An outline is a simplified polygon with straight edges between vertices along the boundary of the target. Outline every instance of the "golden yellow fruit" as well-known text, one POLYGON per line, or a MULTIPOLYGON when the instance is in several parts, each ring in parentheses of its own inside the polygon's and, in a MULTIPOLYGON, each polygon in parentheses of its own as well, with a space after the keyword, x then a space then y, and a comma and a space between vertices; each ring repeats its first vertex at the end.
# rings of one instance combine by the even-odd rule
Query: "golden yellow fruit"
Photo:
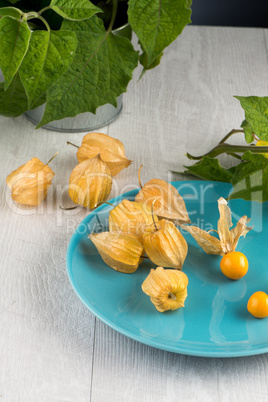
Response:
POLYGON ((51 185, 52 180, 55 174, 50 167, 46 163, 46 165, 37 158, 34 157, 29 161, 25 164, 21 166, 10 174, 6 179, 6 183, 11 190, 11 196, 13 200, 21 204, 33 206, 37 206, 46 198, 48 189, 51 185))
POLYGON ((143 243, 145 252, 152 262, 157 265, 164 267, 176 268, 181 270, 188 251, 188 246, 186 241, 183 236, 180 232, 178 228, 171 222, 163 219, 156 224, 157 228, 153 233, 145 233, 143 237, 143 243))
POLYGON ((99 154, 104 162, 106 162, 111 171, 112 177, 119 173, 122 169, 126 168, 130 165, 131 161, 126 158, 124 146, 123 146, 122 142, 109 136, 105 134, 92 132, 84 136, 81 146, 77 152, 77 158, 80 163, 86 160, 94 157, 99 154))
MULTIPOLYGON (((111 232, 118 231, 137 235, 141 241, 144 233, 148 232, 152 232, 154 230, 153 223, 153 219, 151 210, 145 205, 140 203, 131 201, 125 199, 118 204, 115 208, 110 211, 109 216, 109 229, 111 232)), ((155 222, 159 221, 155 214, 154 217, 155 222)))
POLYGON ((265 292, 261 291, 258 291, 251 295, 251 296, 248 301, 247 306, 248 311, 255 317, 258 318, 263 318, 268 317, 268 296, 265 292))
POLYGON ((73 202, 93 210, 96 206, 101 202, 106 200, 111 192, 112 184, 112 176, 109 168, 99 155, 98 155, 93 158, 88 159, 76 166, 71 173, 69 181, 69 195, 73 202))
POLYGON ((154 202, 154 212, 158 217, 167 219, 181 223, 190 223, 190 221, 183 198, 180 195, 175 187, 169 183, 159 179, 152 179, 146 183, 135 197, 135 201, 145 204, 149 209, 154 202))
POLYGON ((186 274, 181 271, 173 270, 166 270, 161 267, 157 267, 155 270, 151 269, 150 273, 142 284, 142 288, 143 292, 147 294, 154 305, 159 312, 163 312, 169 310, 174 310, 184 306, 184 303, 187 296, 187 292, 188 278, 186 274))
POLYGON ((138 267, 142 260, 143 246, 139 239, 134 235, 124 233, 120 233, 102 232, 103 233, 92 234, 88 236, 95 245, 99 252, 104 262, 109 266, 115 270, 120 272, 127 273, 132 273, 136 271, 138 267))

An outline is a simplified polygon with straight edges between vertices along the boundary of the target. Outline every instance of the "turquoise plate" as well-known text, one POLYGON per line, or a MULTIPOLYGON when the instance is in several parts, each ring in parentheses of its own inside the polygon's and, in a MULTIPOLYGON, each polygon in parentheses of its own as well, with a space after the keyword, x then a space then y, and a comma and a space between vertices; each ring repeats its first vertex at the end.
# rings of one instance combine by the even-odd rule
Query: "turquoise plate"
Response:
MULTIPOLYGON (((143 262, 134 274, 125 274, 114 271, 104 263, 93 244, 88 238, 88 233, 108 230, 108 217, 111 206, 104 204, 88 215, 78 226, 69 243, 67 254, 67 270, 71 284, 81 300, 95 316, 117 331, 135 340, 159 349, 188 355, 214 357, 232 357, 254 355, 268 352, 268 319, 256 319, 247 312, 247 300, 256 291, 268 291, 268 271, 266 262, 268 223, 268 205, 240 200, 233 200, 228 203, 232 210, 233 221, 234 225, 242 215, 250 216, 253 230, 240 239, 237 249, 247 255, 249 262, 249 270, 245 277, 237 281, 228 280, 220 271, 220 257, 206 254, 188 233, 183 233, 189 245, 189 250, 183 268, 189 279, 188 294, 184 308, 171 312, 159 313, 151 302, 149 297, 142 292, 141 285, 148 274, 151 267, 156 267, 149 261, 143 262)), ((206 230, 217 228, 217 221, 219 217, 217 201, 220 196, 227 197, 232 187, 226 183, 202 181, 172 182, 184 198, 191 221, 206 230)), ((133 200, 138 190, 134 190, 113 199, 111 203, 116 204, 125 198, 133 200)))

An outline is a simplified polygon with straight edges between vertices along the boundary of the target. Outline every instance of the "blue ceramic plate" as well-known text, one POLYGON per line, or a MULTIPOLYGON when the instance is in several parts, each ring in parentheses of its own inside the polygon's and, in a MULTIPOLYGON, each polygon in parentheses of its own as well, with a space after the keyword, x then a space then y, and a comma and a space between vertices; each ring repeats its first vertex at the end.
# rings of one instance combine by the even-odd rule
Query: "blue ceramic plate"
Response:
MULTIPOLYGON (((231 281, 222 274, 219 266, 221 257, 206 254, 196 243, 188 233, 183 233, 190 247, 183 268, 189 279, 188 294, 184 308, 171 312, 159 313, 150 301, 149 297, 142 292, 141 285, 153 265, 149 261, 143 262, 134 274, 125 274, 114 271, 104 263, 93 244, 88 238, 88 233, 108 230, 108 216, 112 207, 104 204, 91 213, 80 223, 70 241, 67 253, 67 270, 72 286, 83 303, 102 321, 120 333, 145 344, 164 350, 188 355, 214 357, 230 357, 254 355, 268 352, 268 319, 256 319, 247 312, 247 300, 257 290, 268 291, 268 272, 266 259, 268 234, 268 203, 262 204, 240 200, 229 201, 233 216, 234 225, 243 214, 249 216, 255 228, 240 240, 237 249, 247 255, 249 262, 249 270, 245 277, 237 281, 231 281)), ((206 230, 217 227, 217 221, 219 217, 217 201, 220 196, 227 197, 232 187, 226 183, 202 181, 184 181, 172 183, 184 198, 191 221, 206 230)), ((115 205, 125 198, 133 200, 138 191, 134 190, 112 200, 115 205)))

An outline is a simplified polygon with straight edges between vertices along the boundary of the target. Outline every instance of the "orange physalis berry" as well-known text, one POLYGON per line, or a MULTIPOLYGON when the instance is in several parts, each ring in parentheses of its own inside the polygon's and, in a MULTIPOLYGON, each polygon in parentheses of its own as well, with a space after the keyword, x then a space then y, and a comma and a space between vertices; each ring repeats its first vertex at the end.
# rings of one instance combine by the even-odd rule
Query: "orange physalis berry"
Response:
POLYGON ((268 296, 265 292, 261 291, 257 291, 250 297, 247 304, 247 308, 248 310, 254 317, 259 318, 263 318, 268 316, 268 296))
POLYGON ((241 278, 246 275, 246 274, 248 270, 248 261, 246 257, 243 253, 237 251, 233 251, 224 255, 220 263, 220 267, 223 274, 230 279, 236 280, 241 278))

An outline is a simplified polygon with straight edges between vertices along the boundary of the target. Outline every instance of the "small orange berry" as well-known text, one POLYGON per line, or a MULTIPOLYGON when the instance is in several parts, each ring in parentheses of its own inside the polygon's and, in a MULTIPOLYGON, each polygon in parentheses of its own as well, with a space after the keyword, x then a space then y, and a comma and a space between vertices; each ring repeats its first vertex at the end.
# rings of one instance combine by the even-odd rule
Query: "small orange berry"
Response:
POLYGON ((246 257, 243 253, 235 251, 229 253, 224 255, 220 263, 220 267, 223 274, 230 279, 235 280, 239 279, 246 275, 246 274, 248 270, 248 261, 246 257))
POLYGON ((263 318, 268 316, 268 296, 265 292, 259 291, 257 291, 250 297, 247 304, 247 308, 250 313, 255 317, 259 318, 263 318))

